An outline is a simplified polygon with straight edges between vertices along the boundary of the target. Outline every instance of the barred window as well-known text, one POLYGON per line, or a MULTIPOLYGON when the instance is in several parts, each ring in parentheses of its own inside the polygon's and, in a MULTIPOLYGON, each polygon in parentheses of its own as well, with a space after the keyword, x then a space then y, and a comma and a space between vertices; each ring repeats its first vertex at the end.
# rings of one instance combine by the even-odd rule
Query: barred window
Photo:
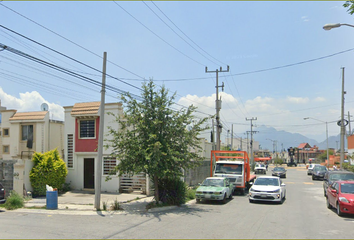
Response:
POLYGON ((95 120, 80 120, 80 138, 95 138, 95 120))
POLYGON ((68 134, 67 137, 67 166, 69 168, 73 168, 73 149, 74 151, 73 146, 73 134, 68 134))
POLYGON ((113 173, 110 171, 114 170, 117 164, 116 158, 110 157, 104 157, 103 164, 103 175, 109 175, 113 173))

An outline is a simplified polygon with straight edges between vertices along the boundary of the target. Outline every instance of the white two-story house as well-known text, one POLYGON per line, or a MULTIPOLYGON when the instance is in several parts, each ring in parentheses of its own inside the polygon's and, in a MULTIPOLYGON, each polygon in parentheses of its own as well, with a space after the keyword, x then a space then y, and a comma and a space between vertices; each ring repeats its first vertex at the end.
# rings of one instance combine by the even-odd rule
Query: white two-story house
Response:
MULTIPOLYGON (((90 102, 86 103, 77 103, 72 106, 64 107, 65 111, 65 160, 68 170, 67 181, 73 190, 85 190, 94 189, 95 169, 95 163, 97 160, 98 155, 97 151, 100 120, 100 102, 90 102)), ((105 181, 110 172, 117 164, 117 160, 110 157, 112 150, 103 148, 102 171, 101 190, 108 192, 119 192, 119 178, 117 174, 111 176, 111 180, 105 181)), ((111 137, 107 135, 108 131, 108 126, 114 127, 115 129, 119 128, 114 116, 107 114, 110 112, 116 115, 123 115, 122 103, 106 103, 104 106, 104 138, 106 139, 111 137)))

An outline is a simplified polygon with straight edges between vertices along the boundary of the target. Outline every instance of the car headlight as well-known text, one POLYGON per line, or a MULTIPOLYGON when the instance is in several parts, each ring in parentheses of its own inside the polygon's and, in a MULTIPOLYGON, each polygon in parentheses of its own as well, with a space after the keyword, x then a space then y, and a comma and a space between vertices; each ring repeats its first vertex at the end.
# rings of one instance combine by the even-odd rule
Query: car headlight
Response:
POLYGON ((195 193, 199 194, 202 194, 202 191, 198 191, 195 193))
POLYGON ((221 192, 214 192, 214 195, 221 195, 223 193, 221 192))
POLYGON ((339 199, 342 203, 343 202, 349 203, 349 201, 344 197, 339 197, 339 199))
POLYGON ((254 191, 254 189, 252 187, 248 190, 250 191, 254 191))

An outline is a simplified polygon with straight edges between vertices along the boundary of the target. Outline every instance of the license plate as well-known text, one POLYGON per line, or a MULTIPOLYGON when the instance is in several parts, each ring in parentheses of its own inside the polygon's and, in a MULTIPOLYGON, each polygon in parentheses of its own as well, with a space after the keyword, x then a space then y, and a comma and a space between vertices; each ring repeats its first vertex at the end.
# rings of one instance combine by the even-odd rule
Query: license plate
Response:
POLYGON ((205 194, 205 198, 211 198, 211 195, 209 194, 205 194))
POLYGON ((266 194, 262 194, 260 195, 262 198, 266 198, 268 196, 266 194))

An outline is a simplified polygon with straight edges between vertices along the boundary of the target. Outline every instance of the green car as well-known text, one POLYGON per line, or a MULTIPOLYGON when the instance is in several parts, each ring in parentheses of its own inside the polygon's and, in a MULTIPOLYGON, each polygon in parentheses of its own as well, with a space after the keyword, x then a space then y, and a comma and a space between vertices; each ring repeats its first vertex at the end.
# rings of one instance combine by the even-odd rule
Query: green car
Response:
POLYGON ((201 185, 197 188, 196 193, 196 201, 199 202, 203 200, 217 200, 221 201, 225 204, 227 198, 231 199, 233 194, 233 190, 234 188, 232 183, 230 183, 229 179, 224 177, 209 177, 204 180, 201 185))

